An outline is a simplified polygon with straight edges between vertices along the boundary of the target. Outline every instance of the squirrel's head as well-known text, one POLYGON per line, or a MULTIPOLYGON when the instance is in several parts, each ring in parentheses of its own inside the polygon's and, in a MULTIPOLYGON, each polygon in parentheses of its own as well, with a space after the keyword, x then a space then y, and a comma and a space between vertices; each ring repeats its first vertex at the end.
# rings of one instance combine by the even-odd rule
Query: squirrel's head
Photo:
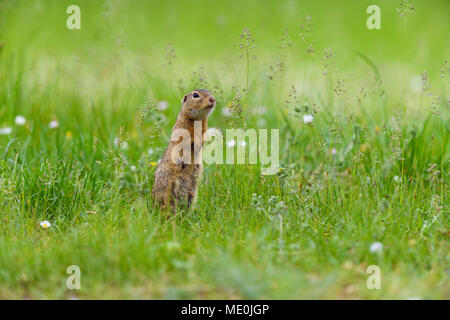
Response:
POLYGON ((214 108, 216 101, 212 94, 208 90, 204 89, 200 89, 192 91, 184 96, 182 100, 182 111, 189 119, 194 120, 202 120, 208 117, 214 108))

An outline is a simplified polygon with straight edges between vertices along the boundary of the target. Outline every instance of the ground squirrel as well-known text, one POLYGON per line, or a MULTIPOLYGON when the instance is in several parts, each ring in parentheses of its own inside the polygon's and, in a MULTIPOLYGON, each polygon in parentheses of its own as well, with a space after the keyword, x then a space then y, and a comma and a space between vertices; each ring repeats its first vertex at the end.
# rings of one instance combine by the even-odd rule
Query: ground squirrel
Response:
POLYGON ((171 140, 155 172, 155 179, 152 191, 152 195, 162 207, 170 207, 173 211, 176 206, 188 207, 195 201, 197 192, 198 184, 202 171, 201 149, 204 141, 204 135, 207 129, 207 120, 215 105, 215 99, 211 93, 205 89, 191 91, 183 97, 181 109, 175 124, 172 129, 171 140))

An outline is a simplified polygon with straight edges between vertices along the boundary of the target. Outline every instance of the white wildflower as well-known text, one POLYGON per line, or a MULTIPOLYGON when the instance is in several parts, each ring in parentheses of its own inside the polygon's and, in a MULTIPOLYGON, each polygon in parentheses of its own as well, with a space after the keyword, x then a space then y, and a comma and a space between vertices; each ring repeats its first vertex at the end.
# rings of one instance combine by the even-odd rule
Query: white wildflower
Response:
POLYGON ((227 143, 227 147, 230 148, 234 147, 236 145, 236 141, 234 140, 229 140, 227 143))
POLYGON ((40 226, 45 229, 49 228, 50 226, 51 228, 51 223, 48 221, 42 221, 41 223, 40 221, 40 226))
POLYGON ((210 128, 206 131, 205 136, 205 140, 208 140, 212 138, 213 137, 222 136, 222 132, 219 129, 215 128, 210 128))
POLYGON ((273 175, 280 171, 281 170, 280 166, 276 165, 272 165, 270 166, 261 168, 261 175, 273 175))
POLYGON ((16 125, 21 126, 25 125, 26 121, 26 118, 20 115, 18 115, 15 117, 15 121, 16 125))
POLYGON ((163 111, 167 109, 168 109, 169 105, 167 101, 159 101, 157 104, 157 109, 161 111, 163 111))
POLYGON ((312 122, 314 118, 313 115, 304 115, 303 117, 303 121, 306 125, 307 124, 312 122))
POLYGON ((114 140, 114 145, 115 147, 119 147, 119 144, 122 150, 124 150, 128 148, 128 143, 126 141, 122 141, 121 139, 116 137, 114 140))
POLYGON ((370 247, 369 251, 372 253, 381 253, 383 249, 383 247, 382 243, 379 242, 375 242, 371 244, 370 247))
POLYGON ((51 129, 55 129, 59 127, 59 122, 56 120, 54 120, 49 123, 49 128, 51 129))
POLYGON ((222 114, 227 117, 230 117, 232 114, 231 110, 227 107, 223 107, 222 110, 222 114))
POLYGON ((0 135, 8 135, 12 133, 12 128, 10 127, 2 127, 4 128, 0 128, 0 135))

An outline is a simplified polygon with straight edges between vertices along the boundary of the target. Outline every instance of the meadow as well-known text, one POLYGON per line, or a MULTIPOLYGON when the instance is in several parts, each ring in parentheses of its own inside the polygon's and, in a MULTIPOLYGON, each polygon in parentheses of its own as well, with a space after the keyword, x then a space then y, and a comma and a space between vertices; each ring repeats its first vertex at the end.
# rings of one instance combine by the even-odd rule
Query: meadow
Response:
MULTIPOLYGON (((449 1, 297 1, 112 1, 0 0, 0 299, 450 299, 449 273, 448 162, 450 70, 449 62, 450 6, 449 1), (196 88, 208 88, 218 100, 208 126, 224 131, 228 128, 279 129, 280 165, 275 175, 262 175, 259 164, 206 164, 195 208, 168 217, 153 205, 150 193, 154 171, 166 147, 184 94, 196 88), (66 8, 75 3, 81 8, 81 30, 68 30, 66 8), (373 3, 381 8, 381 30, 368 30, 366 8, 373 3), (81 272, 81 289, 67 289, 67 266, 77 265, 81 272), (368 266, 379 266, 381 289, 367 287, 368 266)), ((234 145, 225 140, 225 150, 234 145)))

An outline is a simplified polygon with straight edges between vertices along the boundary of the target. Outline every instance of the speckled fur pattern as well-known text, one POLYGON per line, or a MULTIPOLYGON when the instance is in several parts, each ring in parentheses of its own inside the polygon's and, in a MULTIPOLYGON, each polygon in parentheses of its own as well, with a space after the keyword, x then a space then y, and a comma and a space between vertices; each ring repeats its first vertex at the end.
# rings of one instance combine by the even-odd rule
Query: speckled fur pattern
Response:
POLYGON ((192 91, 183 97, 181 109, 175 124, 172 129, 172 134, 178 129, 184 129, 188 131, 191 138, 189 142, 191 145, 186 147, 191 149, 191 161, 182 161, 182 154, 177 155, 177 159, 172 160, 172 151, 181 144, 185 143, 182 138, 178 139, 171 139, 155 172, 155 178, 152 192, 152 196, 161 207, 166 208, 170 208, 173 213, 177 206, 187 208, 191 207, 196 200, 198 187, 202 172, 201 150, 194 149, 194 125, 195 121, 201 121, 201 143, 203 146, 203 136, 207 129, 207 120, 215 105, 215 99, 208 90, 202 89, 192 91), (194 162, 194 157, 200 154, 200 161, 194 162))

